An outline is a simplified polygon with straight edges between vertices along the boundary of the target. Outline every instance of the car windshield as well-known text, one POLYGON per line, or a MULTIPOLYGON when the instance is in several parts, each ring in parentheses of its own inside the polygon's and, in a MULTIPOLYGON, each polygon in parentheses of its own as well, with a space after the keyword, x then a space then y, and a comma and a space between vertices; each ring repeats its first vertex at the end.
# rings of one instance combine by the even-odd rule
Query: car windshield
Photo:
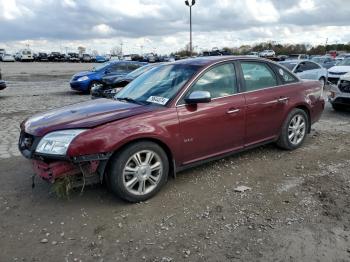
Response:
POLYGON ((290 70, 294 70, 292 69, 298 64, 295 62, 281 62, 280 64, 284 66, 290 70))
POLYGON ((108 62, 101 64, 102 65, 95 66, 90 70, 95 72, 98 71, 105 69, 112 63, 109 62, 108 62))
POLYGON ((199 68, 199 66, 179 64, 174 64, 172 65, 165 65, 154 68, 143 74, 130 83, 115 96, 115 99, 138 103, 146 104, 151 103, 165 105, 174 97, 181 88, 196 72, 199 68))
POLYGON ((345 59, 341 61, 336 65, 341 66, 350 66, 350 59, 345 59))
POLYGON ((155 67, 154 65, 147 65, 143 66, 131 72, 127 75, 128 76, 126 77, 135 78, 146 72, 155 67))

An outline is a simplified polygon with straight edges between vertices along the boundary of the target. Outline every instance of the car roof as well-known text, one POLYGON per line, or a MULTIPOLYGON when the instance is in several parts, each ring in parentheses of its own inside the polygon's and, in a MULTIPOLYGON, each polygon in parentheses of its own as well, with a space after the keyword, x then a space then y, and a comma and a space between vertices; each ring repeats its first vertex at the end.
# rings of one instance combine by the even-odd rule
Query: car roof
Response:
POLYGON ((272 61, 267 59, 255 57, 242 56, 238 56, 227 55, 223 56, 210 56, 191 58, 184 59, 182 60, 178 60, 174 62, 170 62, 169 64, 177 64, 192 65, 203 66, 207 66, 221 62, 227 61, 244 60, 253 60, 266 62, 266 61, 270 62, 274 62, 272 61))
POLYGON ((136 61, 120 60, 113 60, 109 61, 110 64, 125 63, 135 63, 147 65, 149 63, 145 62, 136 61))

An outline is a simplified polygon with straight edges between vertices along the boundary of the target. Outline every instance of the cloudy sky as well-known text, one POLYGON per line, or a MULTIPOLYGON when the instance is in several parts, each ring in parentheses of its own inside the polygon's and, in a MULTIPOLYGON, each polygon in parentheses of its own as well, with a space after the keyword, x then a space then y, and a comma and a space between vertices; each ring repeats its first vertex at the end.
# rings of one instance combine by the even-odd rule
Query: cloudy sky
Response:
MULTIPOLYGON (((112 47, 122 44, 124 53, 157 52, 162 54, 183 48, 189 40, 189 11, 183 0, 25 0, 0 0, 0 48, 4 47, 12 52, 29 45, 34 51, 76 51, 79 45, 85 46, 88 51, 97 50, 101 53, 109 53, 112 47)), ((264 41, 275 41, 281 43, 295 43, 324 44, 328 37, 328 43, 345 42, 350 42, 350 1, 345 0, 197 0, 193 10, 193 44, 197 51, 225 46, 234 47, 244 44, 252 44, 264 41)))

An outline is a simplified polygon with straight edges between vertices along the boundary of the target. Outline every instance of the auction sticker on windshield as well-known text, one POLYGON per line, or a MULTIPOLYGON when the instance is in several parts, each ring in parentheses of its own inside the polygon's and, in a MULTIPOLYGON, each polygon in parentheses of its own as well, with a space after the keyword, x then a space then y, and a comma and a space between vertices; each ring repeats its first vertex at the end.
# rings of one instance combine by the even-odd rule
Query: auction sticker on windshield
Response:
POLYGON ((154 96, 150 96, 147 100, 147 102, 157 103, 158 104, 165 105, 169 100, 169 99, 162 97, 154 96))

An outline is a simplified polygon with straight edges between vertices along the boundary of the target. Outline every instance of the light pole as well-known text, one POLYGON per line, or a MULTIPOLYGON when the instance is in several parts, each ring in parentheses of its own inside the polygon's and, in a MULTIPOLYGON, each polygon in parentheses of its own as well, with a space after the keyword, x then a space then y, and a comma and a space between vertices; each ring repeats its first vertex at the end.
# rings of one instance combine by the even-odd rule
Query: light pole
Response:
POLYGON ((185 3, 188 7, 189 5, 190 11, 190 56, 192 56, 192 10, 191 12, 192 6, 196 5, 195 4, 195 0, 186 0, 185 3))

